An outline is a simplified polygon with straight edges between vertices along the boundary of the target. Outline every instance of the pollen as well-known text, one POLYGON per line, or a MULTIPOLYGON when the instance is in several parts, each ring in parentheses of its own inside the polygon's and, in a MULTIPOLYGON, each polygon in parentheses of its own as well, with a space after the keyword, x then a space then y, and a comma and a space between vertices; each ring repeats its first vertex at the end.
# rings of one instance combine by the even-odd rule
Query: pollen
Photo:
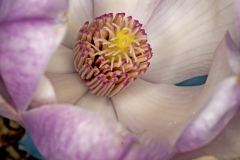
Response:
POLYGON ((115 95, 132 84, 137 79, 146 72, 150 64, 148 61, 152 56, 152 50, 147 40, 147 35, 139 22, 131 17, 125 17, 125 13, 118 13, 114 17, 112 13, 108 13, 96 18, 90 23, 86 22, 79 31, 73 51, 74 53, 74 64, 75 68, 88 87, 91 93, 100 96, 111 97, 115 95))

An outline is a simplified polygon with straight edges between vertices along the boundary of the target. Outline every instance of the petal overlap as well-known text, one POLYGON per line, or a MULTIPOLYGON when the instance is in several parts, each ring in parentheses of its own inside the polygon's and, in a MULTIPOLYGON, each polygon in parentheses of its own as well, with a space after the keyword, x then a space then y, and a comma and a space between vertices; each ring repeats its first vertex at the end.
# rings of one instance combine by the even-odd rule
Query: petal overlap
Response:
MULTIPOLYGON (((227 98, 221 101, 221 106, 218 107, 227 107, 218 112, 217 111, 213 112, 216 108, 213 109, 211 113, 215 115, 215 124, 212 122, 214 127, 216 123, 217 129, 211 135, 211 130, 207 127, 205 131, 207 135, 209 134, 213 137, 203 136, 203 132, 199 132, 198 138, 203 138, 204 142, 208 142, 217 136, 231 119, 238 111, 239 99, 238 101, 239 94, 238 79, 234 74, 230 65, 228 55, 231 50, 229 43, 233 42, 228 39, 230 35, 226 34, 225 38, 221 42, 216 50, 206 84, 196 87, 181 87, 163 84, 154 84, 138 80, 126 90, 112 98, 115 109, 120 122, 122 122, 131 132, 142 135, 149 132, 157 133, 160 137, 164 137, 170 141, 174 145, 177 139, 178 139, 182 132, 189 123, 194 122, 195 116, 205 117, 207 113, 202 113, 202 108, 204 108, 204 104, 209 101, 209 97, 216 94, 217 98, 218 96, 215 91, 219 85, 227 87, 220 88, 222 95, 219 96, 227 98), (234 105, 228 107, 228 104, 233 100, 234 105), (234 76, 229 80, 225 81, 226 77, 234 76), (223 101, 227 99, 230 101, 223 101)), ((186 133, 185 143, 191 143, 188 138, 189 134, 186 133)), ((217 107, 213 102, 210 107, 217 107)), ((211 150, 209 150, 208 154, 211 154, 211 150)), ((197 122, 201 123, 202 119, 197 122)))
POLYGON ((42 76, 36 90, 33 95, 30 103, 30 107, 28 108, 34 108, 39 107, 45 104, 49 104, 56 103, 56 95, 53 86, 50 81, 46 76, 42 76))
POLYGON ((102 116, 109 119, 109 120, 117 122, 117 118, 114 107, 113 106, 111 99, 104 97, 97 97, 94 95, 89 91, 79 98, 79 99, 74 105, 93 112, 97 113, 102 116))
POLYGON ((55 73, 46 73, 46 77, 49 79, 53 86, 56 94, 57 100, 58 103, 62 103, 75 104, 81 96, 85 94, 88 90, 87 86, 85 84, 81 79, 81 78, 78 73, 73 73, 65 74, 59 73, 61 74, 55 73))
POLYGON ((23 126, 24 126, 24 123, 23 123, 21 118, 19 114, 1 97, 1 94, 0 97, 0 115, 9 119, 11 119, 17 122, 23 126))
POLYGON ((189 125, 186 129, 182 134, 176 145, 176 146, 180 152, 184 152, 193 150, 199 148, 208 143, 218 135, 224 128, 228 123, 236 114, 239 110, 240 104, 239 96, 240 98, 240 84, 236 77, 230 77, 219 84, 219 88, 218 88, 213 96, 206 104, 193 121, 189 125))
POLYGON ((93 2, 90 0, 70 0, 69 4, 69 8, 68 19, 69 17, 68 27, 65 39, 64 38, 63 45, 64 45, 70 49, 72 49, 74 44, 77 37, 78 32, 85 22, 93 20, 93 2))
POLYGON ((154 142, 149 145, 149 149, 138 144, 134 145, 133 142, 137 142, 134 137, 121 135, 121 130, 116 124, 114 125, 106 121, 95 114, 82 109, 67 105, 48 105, 22 114, 23 119, 35 144, 42 155, 47 159, 56 160, 60 159, 77 160, 98 160, 103 159, 108 160, 117 159, 115 160, 132 159, 143 159, 149 158, 159 160, 165 160, 171 156, 171 151, 168 146, 163 144, 154 142), (156 150, 153 153, 152 150, 156 150))
POLYGON ((68 48, 63 45, 60 45, 55 52, 51 58, 49 62, 48 66, 46 70, 47 73, 76 73, 76 69, 74 68, 73 59, 73 50, 72 50, 68 48))
POLYGON ((57 17, 67 11, 68 1, 64 0, 55 5, 57 1, 53 0, 47 1, 48 0, 40 1, 30 1, 26 2, 21 0, 19 1, 1 1, 0 32, 0 70, 1 76, 12 99, 11 104, 19 113, 25 110, 37 86, 38 82, 44 71, 48 61, 54 51, 59 44, 64 35, 66 26, 61 20, 61 16, 57 17))
POLYGON ((17 111, 21 111, 25 110, 29 102, 31 97, 37 86, 39 80, 46 67, 49 58, 56 47, 55 40, 56 40, 55 29, 51 22, 47 21, 32 21, 30 22, 26 21, 20 22, 20 21, 15 23, 3 24, 0 27, 0 33, 1 37, 0 42, 0 65, 1 75, 3 79, 8 91, 12 98, 13 102, 13 106, 17 111))
MULTIPOLYGON (((233 133, 235 133, 237 129, 226 127, 232 118, 239 113, 240 102, 239 98, 240 94, 240 90, 239 75, 234 75, 234 69, 231 64, 232 59, 228 55, 232 52, 231 54, 235 54, 237 46, 236 47, 228 32, 220 45, 217 50, 219 54, 215 54, 215 58, 219 57, 219 61, 214 61, 210 71, 210 75, 209 79, 206 84, 212 92, 209 96, 207 93, 207 89, 202 91, 211 99, 207 100, 198 114, 190 123, 183 132, 178 141, 176 145, 180 152, 184 152, 194 150, 199 148, 209 143, 203 150, 208 153, 212 151, 216 156, 224 157, 222 153, 227 149, 229 149, 228 153, 225 156, 228 157, 232 157, 236 156, 236 154, 233 147, 239 145, 237 136, 235 137, 236 143, 232 144, 231 139, 232 138, 226 139, 222 137, 229 137, 233 133), (224 141, 221 148, 217 147, 219 142, 221 142, 224 141), (217 153, 213 151, 218 149, 223 151, 217 153), (214 89, 210 86, 217 85, 214 89), (232 146, 228 146, 229 143, 232 146), (220 83, 218 82, 223 79, 220 83)), ((239 59, 235 59, 236 62, 239 59)), ((236 119, 235 122, 239 122, 236 119)))
POLYGON ((233 37, 233 39, 237 41, 234 6, 234 0, 227 1, 221 0, 216 1, 214 0, 207 1, 191 0, 184 1, 170 0, 162 0, 158 7, 155 10, 152 17, 148 22, 145 28, 150 43, 153 50, 153 57, 150 61, 151 63, 148 71, 141 77, 146 80, 152 82, 175 84, 187 79, 194 77, 208 74, 211 64, 214 52, 227 30, 228 30, 233 37))

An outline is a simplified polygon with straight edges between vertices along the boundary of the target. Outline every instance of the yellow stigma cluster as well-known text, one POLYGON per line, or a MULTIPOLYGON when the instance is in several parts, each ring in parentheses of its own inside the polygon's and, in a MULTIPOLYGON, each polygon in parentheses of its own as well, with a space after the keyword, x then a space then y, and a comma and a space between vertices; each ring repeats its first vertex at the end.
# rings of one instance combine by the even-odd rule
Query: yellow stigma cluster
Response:
POLYGON ((96 18, 92 23, 86 22, 80 30, 74 47, 74 65, 83 80, 84 79, 91 92, 96 95, 101 96, 112 97, 128 86, 145 72, 149 66, 148 60, 152 57, 152 54, 150 46, 147 42, 147 36, 145 32, 141 27, 142 25, 137 21, 132 19, 132 17, 124 17, 125 13, 118 13, 114 18, 112 13, 106 14, 96 18))

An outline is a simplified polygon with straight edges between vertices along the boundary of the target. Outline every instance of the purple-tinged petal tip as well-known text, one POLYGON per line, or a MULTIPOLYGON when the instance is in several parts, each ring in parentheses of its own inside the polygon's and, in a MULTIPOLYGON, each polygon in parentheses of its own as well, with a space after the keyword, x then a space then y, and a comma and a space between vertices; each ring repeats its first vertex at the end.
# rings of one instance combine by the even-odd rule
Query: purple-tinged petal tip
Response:
MULTIPOLYGON (((224 62, 228 63, 230 73, 227 74, 232 76, 225 78, 220 82, 210 98, 205 103, 202 108, 198 113, 198 114, 188 125, 182 133, 177 142, 176 145, 177 150, 180 152, 192 151, 201 147, 212 141, 218 134, 220 134, 232 118, 239 112, 240 106, 240 78, 238 73, 240 68, 240 57, 239 50, 233 41, 229 33, 227 32, 223 40, 216 51, 215 56, 219 55, 220 52, 222 57, 226 56, 227 60, 224 62)), ((211 69, 209 77, 211 78, 217 71, 211 69)), ((216 61, 213 65, 217 66, 216 61)), ((220 74, 217 78, 221 78, 220 74)), ((222 72, 224 76, 224 71, 222 71, 222 72)))
POLYGON ((219 84, 219 86, 209 101, 203 107, 203 108, 195 118, 186 128, 176 143, 176 147, 179 152, 184 152, 194 150, 199 148, 205 145, 215 138, 224 128, 233 117, 239 112, 240 104, 240 78, 235 76, 233 77, 229 77, 219 84))

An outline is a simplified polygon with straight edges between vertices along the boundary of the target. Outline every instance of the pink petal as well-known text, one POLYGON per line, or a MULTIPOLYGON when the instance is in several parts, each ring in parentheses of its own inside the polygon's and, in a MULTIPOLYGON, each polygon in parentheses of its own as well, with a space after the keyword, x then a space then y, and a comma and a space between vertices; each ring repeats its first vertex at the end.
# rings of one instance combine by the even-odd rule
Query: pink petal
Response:
POLYGON ((150 61, 151 62, 150 67, 147 72, 143 76, 144 79, 151 82, 157 82, 175 84, 184 80, 194 77, 208 74, 215 49, 228 29, 235 40, 237 38, 235 21, 234 6, 233 0, 221 0, 213 1, 215 0, 205 1, 193 0, 189 1, 167 0, 162 0, 159 5, 154 11, 153 15, 146 25, 146 33, 148 34, 149 42, 153 50, 153 56, 150 61))
POLYGON ((8 22, 17 20, 38 19, 55 19, 58 15, 60 10, 61 11, 66 11, 67 9, 68 4, 68 0, 27 0, 29 1, 21 0, 1 0, 0 5, 0 23, 9 21, 8 22))
POLYGON ((78 32, 85 22, 93 20, 93 2, 90 0, 70 0, 69 7, 68 19, 69 19, 68 23, 68 27, 66 36, 62 44, 69 48, 72 49, 76 39, 78 32))
POLYGON ((58 103, 62 103, 75 104, 80 97, 88 91, 88 89, 87 87, 81 78, 78 73, 64 74, 47 73, 46 75, 48 79, 49 79, 53 86, 56 94, 57 100, 58 103))
POLYGON ((4 81, 8 91, 11 96, 13 100, 13 106, 17 111, 21 111, 25 110, 43 72, 44 72, 47 62, 54 50, 56 46, 55 41, 55 29, 51 23, 44 21, 22 21, 24 22, 8 23, 10 24, 1 25, 0 32, 1 37, 0 41, 0 63, 1 75, 4 81))
POLYGON ((101 159, 110 160, 117 159, 122 160, 126 159, 131 160, 135 159, 144 160, 148 159, 167 160, 171 155, 170 147, 163 143, 149 142, 148 145, 140 144, 133 145, 133 143, 138 143, 133 138, 135 137, 127 137, 121 134, 122 129, 118 127, 115 123, 107 122, 106 120, 102 119, 95 114, 82 109, 66 105, 58 105, 52 106, 48 105, 22 114, 22 116, 27 128, 31 135, 36 146, 40 152, 46 159, 57 160, 61 159, 74 160, 93 160, 101 159))
POLYGON ((16 110, 20 112, 26 109, 31 97, 37 86, 39 80, 51 55, 54 51, 60 41, 63 37, 65 27, 59 23, 54 21, 53 17, 57 15, 62 11, 65 11, 67 7, 65 0, 57 2, 60 5, 55 5, 56 1, 50 0, 52 1, 37 1, 33 2, 29 1, 27 2, 19 1, 11 7, 12 1, 2 1, 1 5, 3 14, 1 14, 0 35, 0 67, 1 75, 8 91, 12 99, 12 105, 16 110), (46 11, 51 9, 47 17, 46 11), (29 12, 25 13, 27 7, 29 12), (33 8, 39 8, 40 9, 33 10, 33 8))
MULTIPOLYGON (((240 78, 236 76, 232 76, 222 81, 218 86, 215 92, 203 107, 196 118, 192 121, 184 131, 181 136, 176 145, 176 146, 180 152, 190 151, 199 148, 208 143, 216 137, 223 129, 234 116, 238 113, 240 105, 240 78)), ((229 34, 226 34, 224 44, 228 53, 232 51, 233 46, 235 45, 231 38, 229 34)), ((238 63, 240 63, 240 59, 239 61, 238 63)))
POLYGON ((131 16, 135 19, 139 21, 143 26, 147 23, 149 19, 152 15, 154 10, 158 5, 160 1, 161 0, 130 0, 132 1, 127 0, 123 0, 119 1, 111 0, 106 1, 104 0, 94 0, 94 17, 97 17, 102 15, 106 13, 122 13, 122 12, 126 13, 127 16, 131 16))
POLYGON ((53 55, 50 61, 46 70, 46 72, 51 73, 75 73, 76 71, 73 64, 73 50, 70 49, 62 45, 60 45, 53 55))

